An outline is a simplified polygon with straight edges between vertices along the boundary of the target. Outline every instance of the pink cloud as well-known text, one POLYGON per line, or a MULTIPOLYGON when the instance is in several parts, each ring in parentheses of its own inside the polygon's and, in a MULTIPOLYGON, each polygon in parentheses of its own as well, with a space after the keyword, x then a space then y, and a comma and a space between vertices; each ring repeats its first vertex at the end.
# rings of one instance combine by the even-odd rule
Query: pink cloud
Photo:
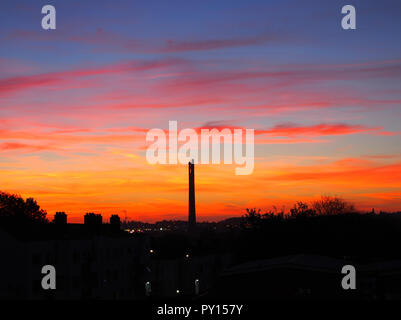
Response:
POLYGON ((68 71, 51 72, 37 75, 14 77, 0 79, 0 95, 2 95, 16 91, 38 87, 49 86, 55 84, 64 83, 68 80, 75 78, 76 79, 83 77, 122 73, 127 72, 140 72, 167 67, 183 63, 185 60, 177 59, 161 59, 163 60, 145 61, 130 61, 108 65, 101 67, 85 68, 68 71))
POLYGON ((21 151, 34 152, 39 151, 50 150, 54 149, 53 147, 41 145, 35 145, 20 143, 10 142, 0 143, 0 151, 15 151, 13 150, 21 151))
POLYGON ((276 126, 271 129, 263 130, 257 130, 258 134, 263 134, 271 136, 281 137, 302 136, 320 136, 341 135, 345 135, 361 133, 376 133, 380 134, 382 129, 379 127, 373 128, 360 125, 334 124, 324 124, 326 123, 310 126, 299 126, 291 123, 289 124, 281 124, 276 126))

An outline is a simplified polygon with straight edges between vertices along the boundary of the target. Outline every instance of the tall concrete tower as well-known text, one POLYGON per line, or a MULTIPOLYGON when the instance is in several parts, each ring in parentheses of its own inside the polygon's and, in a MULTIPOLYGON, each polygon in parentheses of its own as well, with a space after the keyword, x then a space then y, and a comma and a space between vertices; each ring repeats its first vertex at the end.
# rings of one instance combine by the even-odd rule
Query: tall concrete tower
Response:
POLYGON ((189 197, 188 218, 188 228, 189 230, 193 230, 196 226, 196 222, 195 203, 195 188, 194 173, 195 175, 194 168, 194 160, 192 160, 192 161, 188 163, 189 175, 189 197))

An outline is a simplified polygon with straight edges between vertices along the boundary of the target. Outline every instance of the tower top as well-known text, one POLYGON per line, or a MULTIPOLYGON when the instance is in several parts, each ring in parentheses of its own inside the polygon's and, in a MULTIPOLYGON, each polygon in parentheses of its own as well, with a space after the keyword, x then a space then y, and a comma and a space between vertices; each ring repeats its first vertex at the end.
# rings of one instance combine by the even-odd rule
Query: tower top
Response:
POLYGON ((189 193, 188 212, 188 230, 193 231, 196 225, 195 201, 195 187, 194 164, 194 160, 193 160, 188 163, 189 175, 189 190, 188 188, 189 193))

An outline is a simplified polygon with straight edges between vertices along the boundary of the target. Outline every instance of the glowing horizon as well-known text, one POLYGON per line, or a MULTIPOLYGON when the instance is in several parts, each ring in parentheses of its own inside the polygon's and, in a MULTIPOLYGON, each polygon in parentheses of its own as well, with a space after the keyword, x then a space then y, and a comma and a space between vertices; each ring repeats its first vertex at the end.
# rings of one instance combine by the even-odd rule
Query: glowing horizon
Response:
POLYGON ((177 120, 180 128, 255 128, 255 166, 252 176, 235 176, 234 165, 196 165, 196 206, 198 219, 213 221, 244 214, 246 208, 270 209, 273 205, 288 208, 297 201, 310 201, 324 195, 336 195, 354 203, 359 210, 401 210, 401 112, 401 43, 393 37, 401 28, 401 19, 388 18, 401 6, 396 1, 386 0, 378 6, 377 1, 354 1, 358 14, 358 28, 350 32, 341 29, 341 0, 324 4, 316 1, 256 1, 252 9, 245 4, 222 0, 217 2, 152 1, 148 4, 129 1, 69 3, 53 0, 59 18, 56 30, 45 31, 40 28, 40 10, 43 3, 30 1, 6 1, 0 25, 0 39, 5 45, 0 48, 0 190, 35 198, 50 217, 57 211, 66 211, 71 222, 81 222, 86 212, 102 213, 105 220, 113 213, 132 220, 153 221, 167 219, 185 219, 187 215, 187 171, 184 165, 150 165, 146 160, 146 132, 154 127, 168 130, 168 120, 177 120))

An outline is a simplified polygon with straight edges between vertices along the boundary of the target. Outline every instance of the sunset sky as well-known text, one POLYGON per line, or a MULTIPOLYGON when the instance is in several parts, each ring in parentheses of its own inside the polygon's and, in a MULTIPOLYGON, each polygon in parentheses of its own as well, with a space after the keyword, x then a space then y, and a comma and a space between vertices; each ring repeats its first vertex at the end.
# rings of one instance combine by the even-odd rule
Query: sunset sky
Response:
POLYGON ((310 201, 324 195, 337 195, 355 203, 359 209, 401 210, 401 13, 401 1, 395 1, 301 1, 297 0, 257 1, 214 0, 158 1, 37 1, 1 0, 0 21, 0 190, 35 198, 51 217, 57 211, 66 211, 71 222, 80 222, 85 212, 102 213, 106 221, 111 214, 138 220, 183 219, 187 214, 187 168, 182 165, 150 165, 146 160, 146 132, 152 128, 168 129, 168 120, 177 120, 179 128, 255 128, 255 167, 252 176, 235 176, 235 165, 196 165, 196 199, 198 220, 216 220, 243 214, 247 207, 271 208, 284 206, 288 209, 296 200, 310 201), (341 29, 341 7, 350 2, 357 8, 357 30, 341 29), (57 14, 57 30, 41 29, 41 7, 46 4, 54 4, 57 14))

